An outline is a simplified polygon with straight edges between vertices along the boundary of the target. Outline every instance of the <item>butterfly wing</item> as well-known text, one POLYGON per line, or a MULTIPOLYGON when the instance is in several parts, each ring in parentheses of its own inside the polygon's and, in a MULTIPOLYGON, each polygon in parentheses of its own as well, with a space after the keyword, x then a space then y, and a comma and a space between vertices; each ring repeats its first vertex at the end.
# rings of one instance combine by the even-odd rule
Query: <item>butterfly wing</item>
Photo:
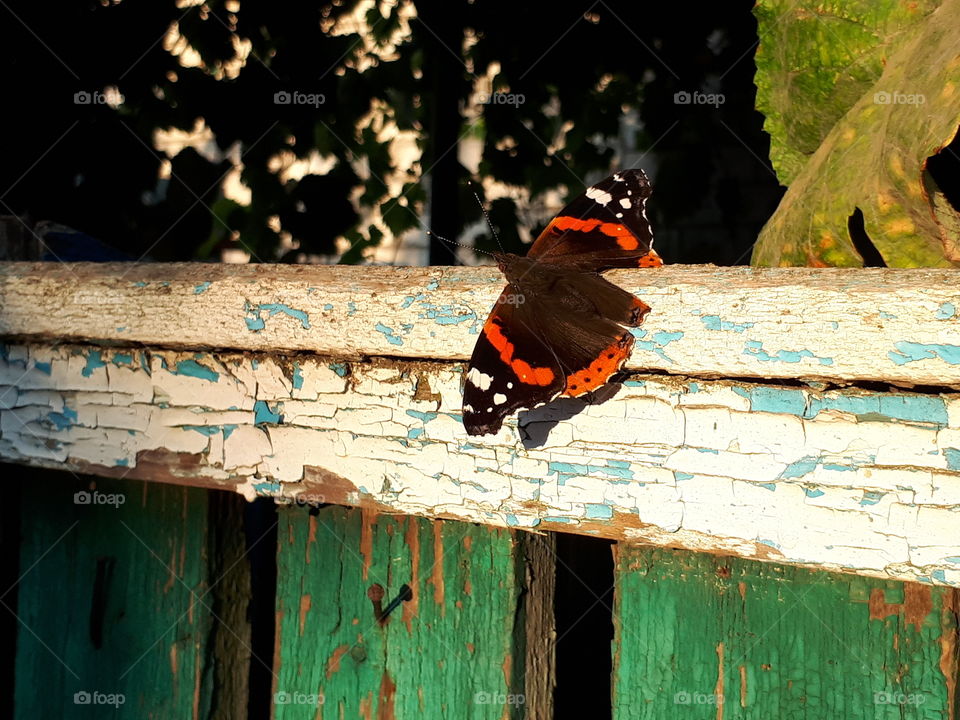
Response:
POLYGON ((538 332, 529 305, 516 295, 514 290, 509 287, 504 290, 487 320, 478 339, 464 378, 463 397, 463 423, 469 435, 494 434, 499 430, 505 418, 517 410, 548 402, 565 389, 565 377, 555 355, 538 332))
POLYGON ((658 267, 663 262, 652 248, 653 236, 645 211, 646 200, 651 195, 651 186, 643 170, 625 170, 614 174, 589 188, 581 195, 569 203, 547 226, 537 238, 527 256, 595 272, 612 268, 635 267, 658 267))

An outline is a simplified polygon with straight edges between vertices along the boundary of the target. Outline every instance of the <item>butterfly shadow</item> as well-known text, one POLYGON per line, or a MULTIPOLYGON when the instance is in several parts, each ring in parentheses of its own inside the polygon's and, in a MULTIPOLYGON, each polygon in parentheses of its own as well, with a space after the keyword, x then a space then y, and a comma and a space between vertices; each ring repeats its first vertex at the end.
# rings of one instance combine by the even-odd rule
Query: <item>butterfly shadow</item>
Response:
POLYGON ((610 399, 620 390, 621 380, 612 380, 602 387, 579 398, 561 397, 543 406, 521 412, 518 416, 518 427, 523 445, 527 449, 539 448, 545 445, 553 428, 563 421, 571 419, 592 405, 598 405, 610 399))

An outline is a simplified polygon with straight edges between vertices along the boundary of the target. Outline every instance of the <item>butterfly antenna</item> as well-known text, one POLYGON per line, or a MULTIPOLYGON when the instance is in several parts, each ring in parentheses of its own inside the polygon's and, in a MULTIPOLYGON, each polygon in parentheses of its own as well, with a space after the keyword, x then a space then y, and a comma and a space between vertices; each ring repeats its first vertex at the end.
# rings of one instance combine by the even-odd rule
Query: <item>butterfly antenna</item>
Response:
POLYGON ((470 187, 471 191, 475 198, 487 223, 487 224, 496 240, 501 252, 505 252, 501 242, 493 224, 486 210, 477 193, 474 189, 472 181, 468 180, 468 184, 470 187))
POLYGON ((437 234, 430 230, 426 230, 428 235, 435 237, 444 242, 477 252, 493 256, 493 253, 492 253, 446 238, 437 234))

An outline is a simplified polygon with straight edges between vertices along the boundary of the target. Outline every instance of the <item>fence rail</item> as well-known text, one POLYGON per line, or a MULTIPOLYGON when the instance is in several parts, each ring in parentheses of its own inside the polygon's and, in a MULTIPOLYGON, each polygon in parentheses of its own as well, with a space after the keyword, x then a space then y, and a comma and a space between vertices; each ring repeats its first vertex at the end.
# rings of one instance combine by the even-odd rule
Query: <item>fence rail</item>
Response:
POLYGON ((590 405, 571 398, 512 419, 496 437, 468 438, 459 417, 462 364, 502 283, 493 268, 394 268, 171 265, 56 265, 0 264, 0 335, 7 343, 0 359, 0 459, 113 476, 233 489, 251 498, 258 495, 537 530, 559 530, 870 575, 960 586, 960 392, 960 292, 953 271, 731 269, 688 267, 609 273, 612 280, 637 293, 652 307, 628 366, 636 371, 607 402, 590 405))

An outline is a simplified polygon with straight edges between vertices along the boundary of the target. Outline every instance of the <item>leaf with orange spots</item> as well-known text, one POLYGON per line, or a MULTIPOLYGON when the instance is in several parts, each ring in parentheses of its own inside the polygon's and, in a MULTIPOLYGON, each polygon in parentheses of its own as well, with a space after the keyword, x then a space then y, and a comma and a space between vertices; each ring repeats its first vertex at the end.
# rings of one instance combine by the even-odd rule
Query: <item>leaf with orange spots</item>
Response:
MULTIPOLYGON (((754 265, 861 266, 868 254, 878 252, 885 265, 900 267, 948 267, 960 264, 960 216, 956 177, 960 168, 960 139, 956 138, 960 120, 960 47, 955 38, 960 23, 960 0, 945 0, 941 6, 901 32, 882 73, 842 115, 810 157, 799 167, 780 205, 759 236, 752 261, 754 265)), ((816 115, 822 108, 810 104, 804 111, 816 115)))

